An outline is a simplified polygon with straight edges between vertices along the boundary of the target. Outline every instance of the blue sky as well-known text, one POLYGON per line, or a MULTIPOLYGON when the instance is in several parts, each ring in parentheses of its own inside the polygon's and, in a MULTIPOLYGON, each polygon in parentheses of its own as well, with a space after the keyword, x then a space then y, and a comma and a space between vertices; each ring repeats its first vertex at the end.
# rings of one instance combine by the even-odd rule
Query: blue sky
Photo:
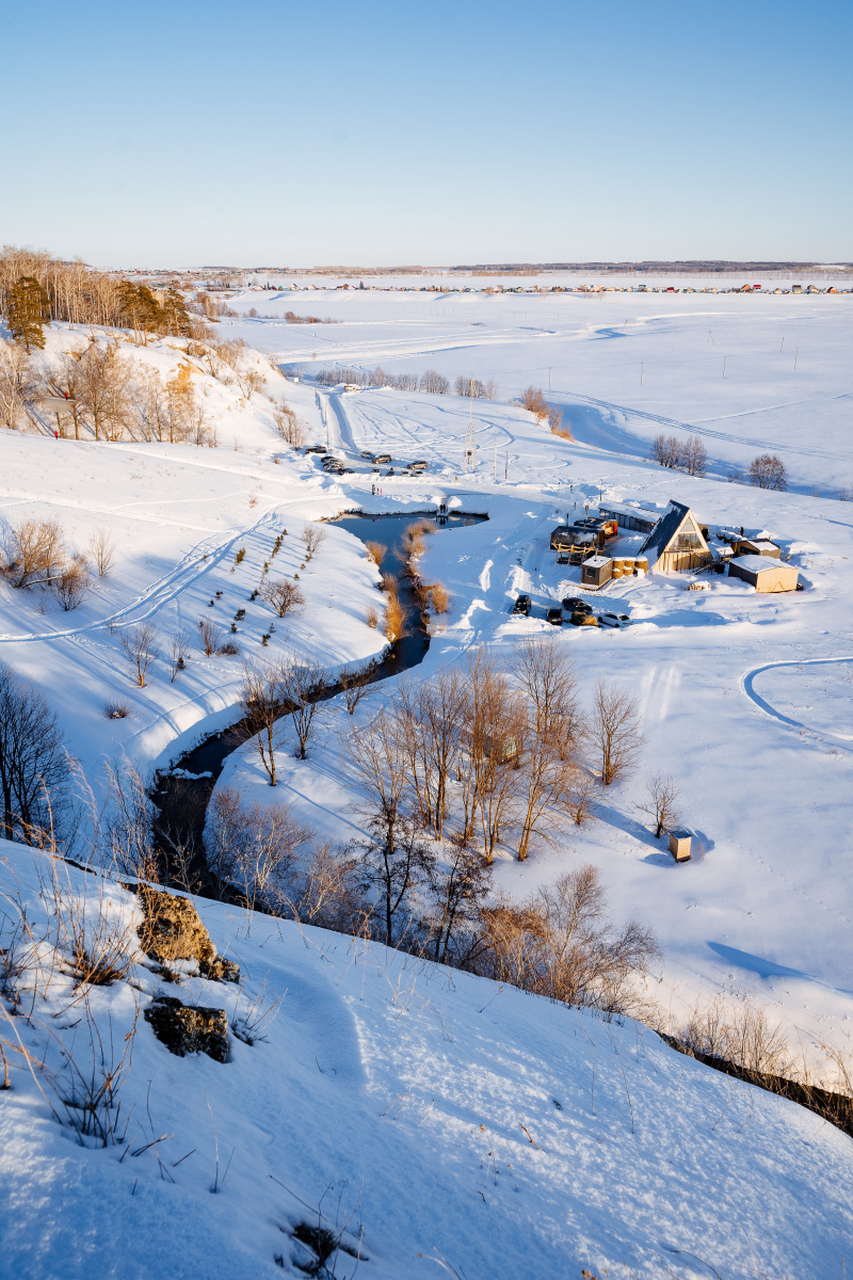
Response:
POLYGON ((853 5, 732 0, 701 6, 667 0, 525 0, 345 3, 341 0, 245 0, 244 4, 161 0, 134 7, 84 0, 77 5, 34 2, 4 16, 4 176, 0 193, 0 238, 105 265, 440 264, 471 262, 710 257, 853 260, 850 61, 853 5))

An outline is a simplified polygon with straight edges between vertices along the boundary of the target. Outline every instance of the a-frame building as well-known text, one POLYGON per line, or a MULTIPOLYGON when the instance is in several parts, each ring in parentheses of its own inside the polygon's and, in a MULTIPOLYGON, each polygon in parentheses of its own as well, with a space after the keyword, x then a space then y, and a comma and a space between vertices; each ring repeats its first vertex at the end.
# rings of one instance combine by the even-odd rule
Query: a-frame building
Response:
POLYGON ((713 557, 697 520, 690 508, 682 504, 671 500, 665 513, 646 539, 638 555, 648 557, 648 571, 669 572, 698 569, 712 563, 713 557))

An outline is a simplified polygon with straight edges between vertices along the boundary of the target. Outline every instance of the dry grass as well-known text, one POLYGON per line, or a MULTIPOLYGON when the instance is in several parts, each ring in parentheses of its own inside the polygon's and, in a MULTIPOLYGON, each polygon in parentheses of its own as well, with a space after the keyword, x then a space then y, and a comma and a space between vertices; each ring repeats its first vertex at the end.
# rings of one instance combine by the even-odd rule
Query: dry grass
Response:
POLYGON ((552 433, 564 440, 569 441, 573 441, 574 439, 572 432, 566 425, 562 425, 558 426, 552 426, 551 429, 552 433))
POLYGON ((369 628, 375 629, 378 627, 379 619, 377 610, 374 606, 370 606, 367 612, 365 621, 369 628))
POLYGON ((386 555, 388 550, 387 546, 377 541, 369 541, 365 544, 369 559, 378 567, 380 567, 386 555))
POLYGON ((446 587, 440 582, 435 582, 429 589, 430 598, 433 612, 438 615, 447 613, 449 608, 450 597, 446 587))
POLYGON ((395 589, 388 592, 385 622, 385 635, 392 644, 402 637, 405 631, 405 612, 395 589))

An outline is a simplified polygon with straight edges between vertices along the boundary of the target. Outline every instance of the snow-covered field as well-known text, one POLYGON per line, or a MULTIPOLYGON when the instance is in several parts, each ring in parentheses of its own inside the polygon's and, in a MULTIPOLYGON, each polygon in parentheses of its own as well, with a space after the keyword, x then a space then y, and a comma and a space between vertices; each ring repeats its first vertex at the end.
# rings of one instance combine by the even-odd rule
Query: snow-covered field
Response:
MULTIPOLYGON (((382 653, 383 636, 366 624, 379 577, 357 540, 335 527, 304 570, 303 524, 347 510, 420 511, 444 501, 490 520, 428 539, 423 574, 445 582, 452 598, 421 671, 430 675, 484 645, 502 660, 529 634, 570 651, 585 699, 599 676, 618 681, 640 699, 646 748, 633 775, 603 793, 595 820, 517 863, 508 844, 497 851, 495 883, 517 898, 587 860, 599 867, 617 921, 636 917, 654 927, 664 952, 653 994, 676 1026, 711 995, 751 996, 784 1023, 793 1048, 818 1065, 821 1039, 848 1050, 853 1027, 850 799, 853 794, 853 535, 853 506, 832 495, 853 485, 850 351, 850 296, 408 294, 311 291, 230 299, 232 307, 329 315, 341 324, 297 326, 249 317, 221 321, 220 337, 240 336, 290 374, 338 365, 496 380, 494 402, 376 389, 347 392, 292 381, 258 361, 267 394, 286 398, 318 442, 328 442, 354 469, 332 478, 311 455, 293 454, 275 433, 269 401, 193 372, 219 446, 79 442, 5 432, 0 443, 0 521, 55 517, 79 551, 103 527, 117 544, 113 568, 76 611, 0 584, 0 657, 45 693, 89 777, 123 750, 147 772, 236 717, 242 661, 290 653, 336 671, 382 653), (558 518, 598 506, 599 495, 614 502, 688 503, 703 523, 773 536, 799 571, 806 591, 768 598, 729 578, 704 575, 709 590, 686 592, 687 575, 621 579, 600 592, 601 604, 631 615, 628 631, 548 627, 544 608, 579 589, 579 569, 556 565, 547 538, 558 518), (650 775, 675 774, 700 856, 676 867, 638 809, 650 775), (172 683, 165 655, 154 661, 146 688, 135 687, 119 634, 143 618, 158 627, 163 655, 177 627, 193 634, 190 662, 172 683), (702 436, 712 461, 706 479, 665 471, 645 459, 659 432, 702 436), (283 529, 288 529, 269 572, 298 572, 308 607, 281 621, 252 593, 283 529), (764 451, 780 455, 790 475, 787 495, 725 482, 764 451), (510 401, 532 383, 563 411, 576 441, 560 440, 510 401), (431 463, 425 477, 371 477, 362 449, 431 463), (199 619, 213 619, 240 646, 240 655, 204 657, 195 638, 199 619), (477 470, 462 469, 470 413, 477 435, 477 470), (509 616, 517 591, 533 595, 532 619, 509 616), (110 701, 127 704, 126 719, 105 717, 110 701)), ((152 1239, 121 1275, 152 1274, 164 1220, 174 1231, 193 1202, 196 1258, 228 1257, 223 1275, 258 1274, 294 1207, 275 1182, 259 1197, 260 1167, 315 1205, 326 1189, 365 1225, 366 1274, 405 1276, 438 1271, 415 1255, 439 1252, 468 1279, 577 1274, 623 1263, 628 1275, 837 1276, 853 1242, 844 1197, 850 1141, 795 1108, 700 1069, 633 1025, 607 1028, 507 990, 491 1005, 478 980, 408 967, 405 958, 289 927, 248 923, 223 907, 207 907, 209 925, 258 983, 269 969, 272 994, 288 991, 269 1044, 237 1050, 234 1063, 170 1062, 155 1044, 139 1051, 134 1080, 172 1071, 176 1097, 163 1090, 158 1130, 201 1124, 180 1115, 187 1069, 234 1137, 219 1135, 221 1151, 236 1146, 226 1230, 217 1200, 207 1199, 210 1167, 189 1173, 183 1196, 156 1179, 69 1146, 23 1094, 5 1096, 7 1253, 0 1253, 0 1275, 78 1275, 55 1260, 69 1227, 55 1200, 80 1214, 77 1238, 117 1230, 133 1186, 152 1239), (43 1258, 17 1251, 41 1212, 53 1222, 43 1258), (589 1057, 608 1075, 595 1116, 587 1108, 589 1057), (265 1093, 277 1057, 298 1059, 278 1096, 265 1093), (251 1138, 236 1133, 239 1089, 252 1101, 251 1138), (28 1167, 42 1169, 51 1196, 30 1202, 28 1167)), ((277 799, 320 834, 348 839, 361 823, 337 737, 350 718, 332 701, 305 762, 282 751, 277 799)), ((267 802, 266 777, 247 748, 230 757, 221 782, 267 802)), ((174 370, 181 357, 164 341, 126 354, 174 370)), ((57 353, 75 336, 55 327, 50 348, 57 353)), ((208 1273, 191 1261, 180 1274, 208 1273)))

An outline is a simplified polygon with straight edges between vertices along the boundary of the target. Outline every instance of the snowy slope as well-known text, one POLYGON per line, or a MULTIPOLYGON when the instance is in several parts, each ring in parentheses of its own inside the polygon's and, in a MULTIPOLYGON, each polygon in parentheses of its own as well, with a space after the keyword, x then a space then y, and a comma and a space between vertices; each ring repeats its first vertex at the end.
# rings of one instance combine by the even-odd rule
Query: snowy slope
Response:
MULTIPOLYGON (((253 1046, 230 1036, 230 1062, 170 1055, 138 1013, 164 985, 138 955, 126 982, 75 990, 60 956, 43 947, 40 973, 27 969, 21 987, 37 980, 38 992, 13 1021, 0 1014, 12 1089, 0 1094, 0 1276, 5 1280, 227 1276, 300 1275, 310 1256, 292 1238, 297 1223, 323 1223, 362 1257, 335 1254, 329 1273, 401 1280, 444 1273, 474 1280, 529 1280, 596 1275, 702 1277, 836 1280, 853 1247, 849 1186, 850 1140, 802 1109, 675 1054, 643 1026, 599 1019, 369 944, 199 901, 214 944, 243 968, 240 989, 190 976, 164 990, 186 1002, 226 1009, 230 1021, 256 1006, 272 1013, 253 1046), (132 1062, 119 1094, 127 1141, 100 1149, 84 1146, 50 1113, 58 1095, 39 1068, 28 1071, 16 1044, 44 1063, 61 1091, 68 1075, 64 1052, 86 1072, 91 1025, 99 1030, 107 1063, 117 1061, 130 1034, 132 1062)), ((116 887, 6 843, 0 863, 5 928, 23 906, 37 940, 49 930, 45 912, 59 900, 59 921, 81 899, 92 914, 108 903, 116 932, 138 921, 133 897, 116 887)))

